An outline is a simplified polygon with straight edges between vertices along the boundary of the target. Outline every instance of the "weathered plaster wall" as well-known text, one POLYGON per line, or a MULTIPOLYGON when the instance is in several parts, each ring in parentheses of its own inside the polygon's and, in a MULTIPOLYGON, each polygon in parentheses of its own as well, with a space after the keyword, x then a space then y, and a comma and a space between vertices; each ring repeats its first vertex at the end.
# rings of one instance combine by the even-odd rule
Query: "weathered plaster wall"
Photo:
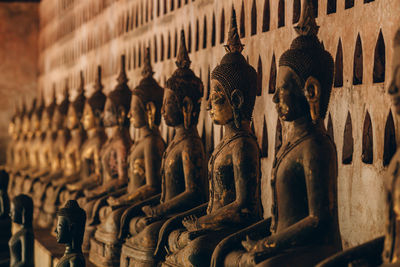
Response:
POLYGON ((0 162, 4 162, 5 158, 5 150, 9 139, 7 134, 8 124, 13 112, 15 103, 20 104, 22 96, 28 101, 36 94, 38 74, 38 69, 37 65, 38 57, 38 49, 37 49, 39 26, 39 15, 38 10, 39 4, 35 3, 0 3, 0 152, 0 162))
MULTIPOLYGON (((253 119, 256 133, 261 144, 263 133, 263 121, 265 116, 268 139, 268 156, 262 159, 262 185, 265 216, 270 215, 271 195, 269 185, 270 172, 274 157, 275 133, 277 115, 268 90, 271 77, 270 72, 273 54, 277 61, 296 35, 293 29, 294 0, 152 0, 148 1, 108 0, 67 1, 43 0, 40 7, 42 26, 39 43, 41 76, 38 82, 49 97, 54 82, 59 96, 67 78, 72 88, 76 88, 80 70, 84 71, 87 81, 88 94, 91 93, 95 71, 98 64, 103 66, 105 90, 110 91, 115 84, 120 54, 125 53, 128 59, 128 76, 132 87, 138 83, 141 71, 139 66, 146 46, 151 45, 155 75, 162 85, 175 68, 174 52, 180 29, 184 29, 191 52, 192 68, 202 79, 206 89, 209 83, 209 73, 218 63, 225 52, 221 42, 221 30, 225 32, 222 44, 226 41, 232 6, 236 9, 239 26, 244 24, 245 32, 242 42, 246 45, 244 53, 255 68, 262 71, 262 95, 257 98, 253 119), (284 27, 278 27, 278 16, 284 19, 284 27), (252 23, 256 23, 256 34, 252 35, 252 23), (278 11, 284 1, 285 8, 278 11), (262 31, 268 23, 270 29, 262 31)), ((328 0, 318 0, 318 23, 321 27, 319 35, 327 50, 336 58, 338 43, 341 38, 343 50, 343 86, 333 89, 329 111, 332 118, 334 137, 337 147, 339 166, 339 215, 341 231, 345 247, 349 247, 382 234, 384 227, 384 210, 383 177, 386 169, 382 165, 385 123, 390 109, 390 102, 385 92, 391 71, 392 40, 399 23, 400 2, 396 0, 376 0, 366 4, 361 0, 355 0, 355 6, 345 10, 345 0, 337 0, 336 12, 327 15, 328 0), (380 29, 385 42, 386 82, 373 84, 374 53, 380 29), (362 135, 365 116, 367 109, 371 116, 373 135, 373 164, 366 164, 361 161, 362 135), (343 132, 348 111, 351 115, 354 143, 354 150, 352 164, 342 165, 343 132), (361 37, 363 53, 363 84, 353 86, 353 63, 357 34, 361 37)), ((213 126, 205 110, 205 96, 198 127, 201 135, 205 124, 208 147, 212 144, 210 135, 214 132, 215 145, 220 141, 220 126, 213 126)), ((162 126, 163 134, 167 137, 167 127, 162 126)), ((395 120, 396 130, 399 123, 395 120)))

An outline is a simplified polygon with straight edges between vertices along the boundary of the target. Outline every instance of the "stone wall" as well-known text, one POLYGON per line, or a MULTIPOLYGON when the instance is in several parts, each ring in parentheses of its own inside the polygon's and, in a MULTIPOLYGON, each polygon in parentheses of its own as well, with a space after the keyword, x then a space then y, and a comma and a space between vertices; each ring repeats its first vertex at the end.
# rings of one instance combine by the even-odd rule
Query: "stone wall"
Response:
POLYGON ((25 100, 29 100, 36 94, 38 75, 38 49, 37 45, 38 41, 39 23, 39 16, 38 10, 39 4, 35 3, 0 3, 0 100, 0 152, 0 163, 4 163, 6 147, 9 139, 7 131, 9 121, 12 115, 15 104, 21 102, 21 96, 25 96, 25 100))
MULTIPOLYGON (((49 98, 54 83, 59 96, 67 81, 73 90, 78 85, 79 71, 83 70, 86 78, 87 94, 91 93, 97 65, 103 66, 105 91, 110 91, 116 83, 120 55, 125 54, 128 60, 127 64, 130 87, 135 86, 139 81, 145 46, 151 46, 152 60, 156 78, 162 85, 173 71, 180 30, 184 29, 194 72, 202 78, 205 88, 209 90, 209 74, 225 53, 222 44, 226 41, 231 14, 232 4, 236 10, 242 41, 246 45, 243 53, 258 72, 263 91, 257 99, 253 120, 255 131, 263 151, 262 166, 262 177, 263 202, 265 217, 270 214, 271 196, 269 177, 279 133, 276 111, 272 102, 272 93, 275 87, 276 67, 280 56, 289 46, 296 35, 292 27, 300 15, 301 0, 90 0, 43 0, 40 5, 41 28, 39 42, 40 55, 39 62, 40 71, 39 84, 49 98)), ((329 111, 330 122, 329 127, 336 143, 339 163, 339 217, 344 246, 349 247, 382 234, 384 227, 384 206, 383 179, 386 168, 383 159, 388 157, 395 138, 394 132, 400 122, 391 120, 389 99, 385 92, 391 72, 392 38, 399 25, 400 2, 396 0, 313 0, 318 8, 317 22, 321 26, 319 35, 326 49, 331 52, 336 64, 335 85, 333 89, 329 111)), ((206 89, 198 127, 201 135, 205 137, 209 153, 220 140, 221 132, 220 126, 214 126, 205 110, 207 94, 206 89)), ((166 126, 162 125, 163 137, 171 136, 166 126)), ((283 125, 283 139, 286 125, 283 125)))

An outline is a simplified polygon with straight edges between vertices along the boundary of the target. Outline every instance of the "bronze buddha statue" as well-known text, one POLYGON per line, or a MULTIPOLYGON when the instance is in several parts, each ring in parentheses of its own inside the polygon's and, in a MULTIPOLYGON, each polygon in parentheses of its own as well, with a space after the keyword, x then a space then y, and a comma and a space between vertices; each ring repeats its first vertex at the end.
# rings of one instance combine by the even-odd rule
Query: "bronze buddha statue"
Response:
POLYGON ((34 138, 34 132, 32 131, 31 124, 32 118, 35 111, 37 102, 35 97, 30 107, 27 112, 25 112, 22 118, 22 133, 24 137, 21 142, 19 150, 21 163, 19 164, 17 173, 14 173, 13 180, 13 184, 12 193, 14 196, 22 193, 24 180, 25 176, 29 171, 31 167, 31 161, 33 157, 31 155, 33 151, 31 145, 34 138))
POLYGON ((86 211, 87 217, 86 227, 83 244, 83 251, 88 253, 90 245, 90 238, 93 236, 96 226, 92 223, 95 219, 96 211, 106 204, 106 200, 110 194, 119 195, 125 193, 128 181, 127 168, 127 157, 132 142, 129 135, 129 127, 128 114, 130 109, 131 95, 132 94, 127 84, 127 80, 125 69, 125 55, 121 57, 121 70, 117 79, 118 83, 115 89, 108 94, 105 104, 103 121, 108 137, 106 144, 102 147, 101 154, 101 163, 102 171, 98 186, 90 189, 83 189, 84 196, 78 199, 79 204, 86 211))
MULTIPOLYGON (((316 266, 320 267, 347 266, 354 263, 359 264, 356 266, 378 266, 391 267, 400 266, 400 235, 397 230, 400 224, 399 218, 400 210, 400 200, 399 196, 400 188, 399 180, 400 160, 400 153, 398 149, 390 163, 386 173, 384 182, 386 198, 386 205, 385 209, 386 219, 385 235, 374 239, 365 243, 346 250, 328 258, 316 266)), ((393 48, 392 69, 393 69, 392 78, 388 88, 388 93, 391 97, 393 109, 398 117, 400 114, 400 104, 398 100, 400 96, 400 32, 400 28, 395 35, 393 48)))
POLYGON ((176 214, 193 208, 204 202, 206 198, 205 179, 205 154, 202 142, 197 131, 197 126, 201 100, 203 93, 203 84, 190 68, 190 60, 186 49, 184 32, 182 29, 179 52, 176 64, 178 68, 167 81, 161 112, 167 125, 175 129, 175 135, 164 153, 161 166, 161 197, 157 196, 130 207, 122 214, 119 237, 121 240, 128 236, 121 249, 121 266, 125 266, 129 261, 132 266, 156 266, 157 261, 153 256, 156 246, 160 229, 165 221, 176 214))
POLYGON ((103 126, 102 119, 106 97, 104 93, 102 92, 103 86, 101 82, 101 68, 99 65, 97 75, 94 87, 94 92, 86 101, 83 111, 81 122, 87 134, 87 138, 82 146, 80 154, 80 174, 75 176, 71 176, 66 179, 64 184, 60 190, 59 197, 59 203, 61 204, 71 199, 76 199, 83 196, 83 189, 93 188, 100 183, 101 168, 100 153, 102 147, 105 143, 107 138, 103 126))
POLYGON ((207 208, 203 207, 199 210, 193 210, 185 214, 181 214, 166 224, 176 224, 162 233, 165 237, 159 241, 158 250, 166 248, 167 253, 163 266, 209 266, 214 249, 223 238, 261 219, 260 187, 260 153, 256 137, 251 131, 250 125, 256 97, 257 85, 257 74, 254 68, 248 64, 241 53, 244 47, 240 41, 237 28, 235 11, 232 7, 231 26, 227 43, 225 47, 227 52, 219 64, 211 73, 211 86, 208 109, 213 122, 224 127, 223 138, 213 151, 208 164, 209 200, 207 208))
POLYGON ((40 102, 36 107, 32 115, 30 125, 32 136, 31 141, 29 145, 30 146, 29 161, 29 169, 24 171, 24 180, 22 190, 24 194, 30 195, 31 191, 31 178, 33 174, 40 170, 40 155, 42 148, 45 136, 45 132, 41 129, 41 121, 44 108, 44 104, 43 93, 40 98, 40 102))
POLYGON ((271 181, 273 198, 272 219, 266 219, 226 238, 217 247, 213 255, 212 266, 313 266, 322 259, 341 250, 341 241, 338 222, 337 205, 337 155, 335 145, 327 133, 322 122, 327 112, 333 80, 333 58, 323 47, 317 37, 318 29, 313 14, 312 4, 306 0, 303 7, 301 20, 295 28, 299 36, 293 40, 289 50, 285 51, 280 58, 277 86, 273 99, 280 119, 285 125, 286 130, 282 146, 277 155, 273 165, 271 181))
POLYGON ((35 209, 41 210, 37 215, 37 222, 40 227, 47 228, 53 224, 53 218, 48 216, 43 210, 44 199, 47 188, 51 185, 51 181, 60 177, 63 175, 64 165, 64 157, 67 146, 70 140, 70 132, 66 125, 66 118, 70 103, 69 98, 69 90, 67 80, 65 84, 64 95, 62 102, 55 108, 51 126, 53 130, 57 135, 52 145, 49 155, 50 171, 48 174, 40 176, 33 184, 33 197, 35 209))
POLYGON ((60 209, 57 213, 57 224, 55 232, 56 234, 57 242, 66 245, 65 253, 64 254, 57 264, 57 267, 75 267, 73 266, 86 267, 85 259, 81 249, 85 227, 86 218, 86 214, 84 210, 79 207, 78 203, 74 200, 70 200, 66 202, 64 207, 60 209))
POLYGON ((33 267, 34 265, 34 236, 32 227, 33 207, 33 203, 31 198, 26 195, 22 194, 17 196, 11 201, 10 210, 10 216, 13 223, 20 225, 20 229, 14 234, 9 241, 10 259, 10 267, 16 267, 20 266, 33 267))
POLYGON ((86 138, 86 134, 80 122, 82 117, 84 106, 86 100, 84 92, 84 84, 83 71, 80 74, 80 85, 77 91, 79 93, 74 100, 70 103, 67 114, 66 119, 67 128, 69 129, 71 138, 66 147, 63 155, 64 167, 62 176, 51 180, 49 185, 46 190, 46 194, 44 202, 43 211, 47 217, 55 219, 55 214, 60 203, 58 202, 59 198, 59 194, 66 183, 72 180, 76 180, 80 173, 81 165, 81 148, 86 138))
POLYGON ((161 108, 163 101, 163 90, 158 84, 153 77, 152 67, 150 63, 150 51, 147 47, 144 59, 144 67, 142 73, 143 77, 138 86, 132 92, 132 98, 130 110, 128 116, 130 120, 131 134, 133 140, 133 132, 137 129, 139 134, 131 148, 128 158, 128 174, 129 180, 126 193, 119 195, 112 195, 107 198, 107 205, 92 211, 93 225, 100 223, 91 241, 89 259, 99 266, 114 266, 119 265, 120 257, 121 241, 118 237, 121 217, 126 208, 149 198, 159 193, 161 188, 161 182, 160 171, 162 155, 165 149, 165 144, 159 132, 159 127, 161 120, 161 108))

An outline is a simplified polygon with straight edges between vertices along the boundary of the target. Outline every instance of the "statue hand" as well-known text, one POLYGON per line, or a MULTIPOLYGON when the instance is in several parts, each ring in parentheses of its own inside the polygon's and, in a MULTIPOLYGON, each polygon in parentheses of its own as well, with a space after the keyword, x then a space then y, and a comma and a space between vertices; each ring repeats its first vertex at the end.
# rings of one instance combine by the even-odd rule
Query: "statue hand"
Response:
POLYGON ((199 229, 197 222, 198 220, 196 216, 195 215, 191 215, 186 217, 182 220, 182 222, 183 226, 189 231, 195 231, 199 229))
POLYGON ((116 198, 112 196, 111 196, 107 198, 107 203, 111 206, 115 206, 119 204, 120 204, 119 200, 116 198))
POLYGON ((144 212, 146 216, 151 217, 159 217, 160 213, 159 208, 158 210, 157 206, 152 207, 152 206, 147 205, 142 207, 142 211, 144 212))

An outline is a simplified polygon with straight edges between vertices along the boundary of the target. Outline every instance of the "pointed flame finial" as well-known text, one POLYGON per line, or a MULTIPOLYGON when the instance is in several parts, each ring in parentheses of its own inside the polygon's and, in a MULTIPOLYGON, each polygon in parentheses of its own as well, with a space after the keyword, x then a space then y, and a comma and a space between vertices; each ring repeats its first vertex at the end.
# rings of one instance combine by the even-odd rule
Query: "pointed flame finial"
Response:
POLYGON ((145 78, 151 77, 154 73, 152 69, 151 61, 150 56, 150 49, 148 46, 145 50, 144 61, 144 66, 142 72, 142 76, 145 78))
POLYGON ((233 6, 232 5, 231 22, 230 28, 229 30, 227 44, 224 46, 227 52, 237 52, 241 53, 243 51, 244 47, 244 46, 241 42, 238 31, 237 25, 236 12, 233 6))
POLYGON ((98 65, 97 70, 97 74, 94 86, 95 91, 100 91, 103 89, 102 80, 101 82, 102 76, 102 70, 101 65, 98 65))
POLYGON ((80 84, 78 90, 78 95, 81 94, 85 93, 84 92, 84 86, 85 84, 83 71, 80 71, 80 84))
POLYGON ((121 67, 119 75, 117 79, 117 80, 119 84, 123 84, 128 82, 128 80, 125 67, 126 65, 125 54, 121 55, 121 67))
POLYGON ((186 46, 185 35, 183 28, 181 31, 181 36, 180 45, 177 58, 176 64, 178 68, 182 68, 185 69, 189 68, 191 63, 186 46))
POLYGON ((319 30, 319 27, 316 23, 314 15, 314 8, 312 3, 311 0, 304 0, 301 13, 301 17, 299 23, 294 27, 297 33, 302 36, 312 35, 316 36, 317 35, 319 30))
POLYGON ((52 103, 56 103, 57 100, 56 95, 56 87, 55 83, 53 83, 52 90, 52 103))
POLYGON ((63 92, 64 99, 68 99, 69 97, 69 89, 68 78, 66 78, 65 81, 65 86, 63 92))

